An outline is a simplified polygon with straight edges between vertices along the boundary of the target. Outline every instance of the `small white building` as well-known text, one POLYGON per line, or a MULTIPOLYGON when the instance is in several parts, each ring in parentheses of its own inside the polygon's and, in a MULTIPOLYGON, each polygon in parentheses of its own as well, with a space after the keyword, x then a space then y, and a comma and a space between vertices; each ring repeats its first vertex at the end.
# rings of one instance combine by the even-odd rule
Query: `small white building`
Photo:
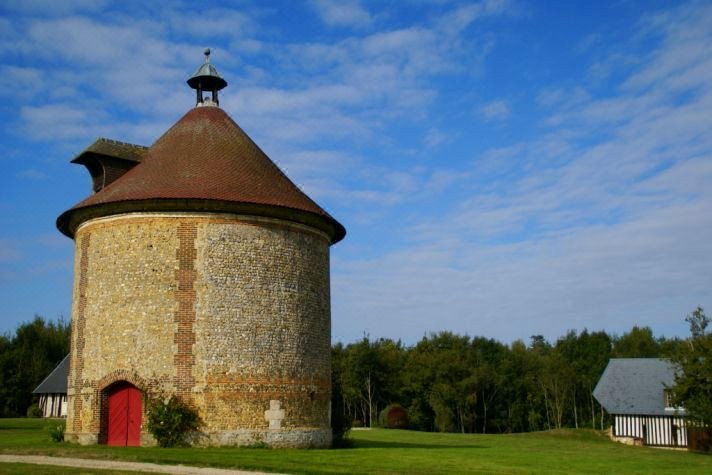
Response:
POLYGON ((612 429, 612 436, 615 440, 637 442, 644 445, 664 447, 687 447, 686 414, 684 408, 671 406, 668 388, 674 385, 675 367, 668 360, 656 358, 612 358, 593 392, 593 396, 613 418, 612 429))
POLYGON ((32 393, 39 395, 39 406, 45 418, 51 418, 66 417, 67 413, 67 384, 69 365, 69 355, 67 355, 43 381, 42 381, 32 393))

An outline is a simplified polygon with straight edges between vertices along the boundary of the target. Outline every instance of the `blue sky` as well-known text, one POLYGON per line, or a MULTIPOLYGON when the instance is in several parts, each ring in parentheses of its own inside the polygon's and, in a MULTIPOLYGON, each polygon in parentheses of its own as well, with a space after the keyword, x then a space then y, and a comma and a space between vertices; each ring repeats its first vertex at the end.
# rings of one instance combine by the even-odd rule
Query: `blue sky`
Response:
POLYGON ((348 228, 347 238, 332 248, 332 339, 348 342, 367 334, 413 343, 429 332, 447 330, 509 341, 539 333, 552 340, 570 329, 604 330, 620 334, 635 325, 649 325, 658 335, 685 336, 684 316, 697 306, 712 307, 712 2, 624 1, 537 2, 510 0, 298 1, 154 2, 73 0, 0 2, 0 181, 0 331, 10 331, 37 313, 50 318, 70 314, 73 244, 54 228, 55 217, 90 193, 88 173, 68 161, 99 136, 149 145, 193 106, 194 95, 184 82, 202 61, 203 47, 212 47, 212 60, 230 85, 221 93, 221 105, 290 177, 348 228))

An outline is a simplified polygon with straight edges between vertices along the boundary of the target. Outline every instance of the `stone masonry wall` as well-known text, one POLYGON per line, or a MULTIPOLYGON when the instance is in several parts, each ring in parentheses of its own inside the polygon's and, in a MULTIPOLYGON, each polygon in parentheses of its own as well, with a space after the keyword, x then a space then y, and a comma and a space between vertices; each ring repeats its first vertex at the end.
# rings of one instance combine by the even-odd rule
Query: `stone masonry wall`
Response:
POLYGON ((239 445, 263 441, 274 446, 325 446, 329 444, 330 348, 329 245, 328 237, 311 228, 279 220, 232 215, 135 213, 89 221, 80 227, 76 236, 75 277, 67 439, 85 443, 101 442, 105 427, 105 390, 117 381, 127 380, 150 396, 175 394, 198 410, 204 425, 195 443, 206 445, 239 445))

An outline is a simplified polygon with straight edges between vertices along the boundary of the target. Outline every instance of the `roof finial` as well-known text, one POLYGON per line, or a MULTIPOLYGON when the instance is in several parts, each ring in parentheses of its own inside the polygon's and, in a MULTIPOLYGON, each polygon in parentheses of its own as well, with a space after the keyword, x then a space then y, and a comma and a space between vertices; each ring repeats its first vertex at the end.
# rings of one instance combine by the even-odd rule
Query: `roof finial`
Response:
POLYGON ((196 106, 205 105, 202 95, 203 91, 212 91, 212 99, 210 103, 215 105, 219 105, 218 96, 218 91, 227 86, 227 82, 220 76, 216 68, 210 63, 209 58, 211 52, 210 48, 205 48, 204 52, 205 58, 204 62, 187 82, 190 87, 196 90, 196 106))

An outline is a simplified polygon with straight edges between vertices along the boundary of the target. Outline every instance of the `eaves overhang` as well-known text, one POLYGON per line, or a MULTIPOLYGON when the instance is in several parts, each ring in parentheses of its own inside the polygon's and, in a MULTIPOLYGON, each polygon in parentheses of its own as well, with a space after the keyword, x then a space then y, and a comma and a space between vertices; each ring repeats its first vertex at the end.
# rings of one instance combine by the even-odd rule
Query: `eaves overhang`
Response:
POLYGON ((195 199, 150 199, 144 200, 119 201, 72 208, 58 216, 56 224, 58 229, 67 236, 74 239, 77 230, 81 224, 93 219, 128 213, 143 212, 190 212, 223 213, 274 218, 289 221, 311 227, 323 232, 329 237, 330 244, 334 244, 342 240, 346 234, 345 227, 333 218, 297 209, 279 206, 242 202, 195 199))

